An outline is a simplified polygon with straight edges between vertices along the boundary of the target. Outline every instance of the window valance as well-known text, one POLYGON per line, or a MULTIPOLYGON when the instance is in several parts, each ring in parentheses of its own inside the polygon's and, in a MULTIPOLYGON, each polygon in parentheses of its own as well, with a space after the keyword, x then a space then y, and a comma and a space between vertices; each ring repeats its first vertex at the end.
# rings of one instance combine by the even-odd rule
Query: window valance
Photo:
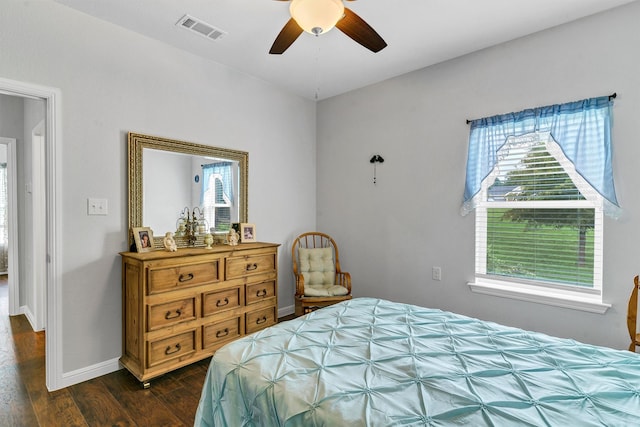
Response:
POLYGON ((535 132, 548 132, 560 147, 565 155, 574 165, 576 170, 604 199, 604 213, 612 217, 618 217, 621 213, 616 196, 612 168, 611 127, 611 112, 613 101, 611 97, 605 96, 563 104, 559 104, 520 111, 471 121, 464 198, 461 214, 465 215, 476 207, 483 180, 490 174, 498 160, 498 152, 510 137, 516 137, 535 132))

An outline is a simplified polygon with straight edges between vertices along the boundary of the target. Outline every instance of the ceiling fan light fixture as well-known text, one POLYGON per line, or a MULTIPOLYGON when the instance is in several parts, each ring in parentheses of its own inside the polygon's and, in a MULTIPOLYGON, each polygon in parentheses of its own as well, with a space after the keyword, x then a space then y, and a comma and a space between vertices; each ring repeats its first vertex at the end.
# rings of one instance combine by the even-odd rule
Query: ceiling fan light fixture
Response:
POLYGON ((292 17, 303 30, 314 35, 325 33, 332 29, 336 24, 344 15, 344 6, 342 0, 291 0, 290 7, 290 13, 292 17))

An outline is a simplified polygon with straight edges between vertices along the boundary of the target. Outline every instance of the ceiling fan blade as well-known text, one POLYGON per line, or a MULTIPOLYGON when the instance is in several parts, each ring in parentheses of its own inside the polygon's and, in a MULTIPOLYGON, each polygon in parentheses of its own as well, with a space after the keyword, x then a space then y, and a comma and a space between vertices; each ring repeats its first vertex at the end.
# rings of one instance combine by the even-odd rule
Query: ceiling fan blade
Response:
POLYGON ((297 24, 292 17, 285 25, 280 32, 276 38, 269 52, 271 54, 281 54, 288 49, 291 45, 299 36, 304 30, 297 24))
POLYGON ((348 36, 358 43, 367 48, 375 53, 385 48, 387 44, 375 30, 361 18, 351 10, 345 7, 344 12, 344 17, 336 23, 336 27, 348 36))

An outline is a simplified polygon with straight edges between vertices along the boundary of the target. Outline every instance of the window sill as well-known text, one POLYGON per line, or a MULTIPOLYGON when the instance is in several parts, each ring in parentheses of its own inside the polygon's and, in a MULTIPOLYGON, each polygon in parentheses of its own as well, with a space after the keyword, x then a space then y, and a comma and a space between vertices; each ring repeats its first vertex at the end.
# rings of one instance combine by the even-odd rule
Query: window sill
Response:
POLYGON ((601 302, 601 295, 586 295, 568 291, 562 292, 525 285, 477 278, 475 282, 469 282, 468 285, 474 293, 478 293, 507 298, 578 310, 600 314, 604 314, 612 305, 601 302))

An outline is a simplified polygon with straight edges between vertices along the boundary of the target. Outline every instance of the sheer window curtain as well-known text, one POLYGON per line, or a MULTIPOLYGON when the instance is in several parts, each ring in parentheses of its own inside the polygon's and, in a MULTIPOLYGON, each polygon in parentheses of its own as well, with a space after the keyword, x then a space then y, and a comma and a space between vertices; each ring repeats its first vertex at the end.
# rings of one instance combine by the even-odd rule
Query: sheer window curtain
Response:
POLYGON ((6 273, 8 270, 8 234, 7 195, 7 167, 6 163, 0 163, 0 273, 6 273))
POLYGON ((608 216, 616 218, 621 215, 615 192, 612 169, 611 128, 611 110, 613 103, 611 97, 605 96, 532 109, 475 120, 470 123, 470 134, 464 200, 461 211, 464 216, 476 208, 482 183, 489 175, 498 161, 498 151, 506 143, 507 138, 535 132, 549 132, 566 156, 575 166, 576 170, 604 199, 604 211, 608 216))
POLYGON ((233 205, 233 192, 231 174, 231 162, 218 162, 215 163, 203 165, 203 185, 201 195, 201 203, 204 203, 205 194, 211 184, 210 179, 212 175, 220 175, 222 178, 224 196, 230 200, 233 205))

